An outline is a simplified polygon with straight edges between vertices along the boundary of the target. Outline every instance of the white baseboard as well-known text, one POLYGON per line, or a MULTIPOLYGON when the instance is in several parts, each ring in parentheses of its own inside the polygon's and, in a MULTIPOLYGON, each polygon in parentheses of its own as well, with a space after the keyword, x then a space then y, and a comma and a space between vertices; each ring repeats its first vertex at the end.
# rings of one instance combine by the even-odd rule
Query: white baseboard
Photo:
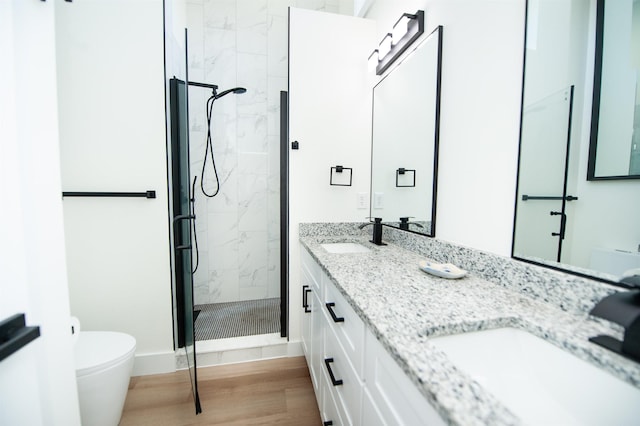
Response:
MULTIPOLYGON (((197 356, 197 368, 221 365, 288 357, 303 356, 302 346, 300 341, 289 342, 286 338, 282 338, 278 335, 249 336, 244 338, 222 339, 215 341, 196 342, 197 356)), ((176 365, 177 369, 182 369, 187 368, 185 355, 178 353, 176 356, 176 365)))
POLYGON ((134 361, 132 376, 138 376, 158 374, 171 373, 176 371, 176 354, 172 351, 166 352, 136 355, 134 361))

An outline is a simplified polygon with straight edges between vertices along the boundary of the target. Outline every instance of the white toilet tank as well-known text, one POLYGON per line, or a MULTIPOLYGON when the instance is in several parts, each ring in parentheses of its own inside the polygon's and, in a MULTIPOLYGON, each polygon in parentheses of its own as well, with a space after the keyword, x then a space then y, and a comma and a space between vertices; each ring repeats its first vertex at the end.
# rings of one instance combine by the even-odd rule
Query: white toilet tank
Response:
POLYGON ((593 248, 591 253, 590 264, 590 268, 599 271, 615 275, 619 277, 622 276, 625 271, 632 269, 640 268, 640 253, 636 252, 631 252, 619 250, 600 248, 593 248))
POLYGON ((111 332, 81 331, 74 346, 76 371, 82 426, 117 426, 120 420, 128 388, 133 365, 136 341, 132 336, 117 332, 111 332))

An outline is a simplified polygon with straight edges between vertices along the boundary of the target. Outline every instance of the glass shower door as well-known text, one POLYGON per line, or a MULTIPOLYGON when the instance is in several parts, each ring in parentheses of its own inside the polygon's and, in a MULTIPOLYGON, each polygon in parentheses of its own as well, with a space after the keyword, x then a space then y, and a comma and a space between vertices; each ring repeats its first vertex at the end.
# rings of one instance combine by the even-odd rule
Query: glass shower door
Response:
POLYGON ((514 248, 513 252, 515 257, 561 262, 562 247, 566 226, 566 202, 577 198, 566 194, 573 94, 573 85, 524 107, 522 122, 516 220, 514 234, 514 248))
POLYGON ((173 77, 170 81, 171 126, 172 191, 173 201, 173 246, 175 259, 174 268, 175 289, 177 309, 178 348, 184 347, 187 360, 195 405, 196 414, 201 413, 201 408, 198 393, 195 348, 192 258, 191 233, 193 216, 191 205, 188 130, 187 86, 184 82, 173 77))

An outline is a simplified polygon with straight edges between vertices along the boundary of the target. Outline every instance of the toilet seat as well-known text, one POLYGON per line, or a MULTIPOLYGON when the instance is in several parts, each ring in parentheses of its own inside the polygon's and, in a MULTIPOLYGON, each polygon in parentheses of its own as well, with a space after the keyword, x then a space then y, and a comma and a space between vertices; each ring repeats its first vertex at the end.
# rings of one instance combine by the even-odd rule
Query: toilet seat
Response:
POLYGON ((79 333, 79 337, 75 344, 74 350, 75 354, 75 361, 76 377, 80 377, 92 374, 102 370, 105 370, 130 358, 136 347, 136 340, 132 336, 122 333, 117 332, 95 331, 83 331, 79 333))

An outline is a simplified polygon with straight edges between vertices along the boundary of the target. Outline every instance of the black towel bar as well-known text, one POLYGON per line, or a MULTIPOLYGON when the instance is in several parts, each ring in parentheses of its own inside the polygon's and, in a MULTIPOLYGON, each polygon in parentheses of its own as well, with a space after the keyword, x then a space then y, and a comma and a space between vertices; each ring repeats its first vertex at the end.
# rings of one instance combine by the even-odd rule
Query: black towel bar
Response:
POLYGON ((25 314, 16 314, 0 322, 0 362, 40 336, 40 332, 39 327, 35 326, 26 327, 25 322, 25 314))
POLYGON ((152 199, 156 198, 156 191, 152 190, 149 190, 145 192, 62 192, 63 197, 134 197, 152 199))

